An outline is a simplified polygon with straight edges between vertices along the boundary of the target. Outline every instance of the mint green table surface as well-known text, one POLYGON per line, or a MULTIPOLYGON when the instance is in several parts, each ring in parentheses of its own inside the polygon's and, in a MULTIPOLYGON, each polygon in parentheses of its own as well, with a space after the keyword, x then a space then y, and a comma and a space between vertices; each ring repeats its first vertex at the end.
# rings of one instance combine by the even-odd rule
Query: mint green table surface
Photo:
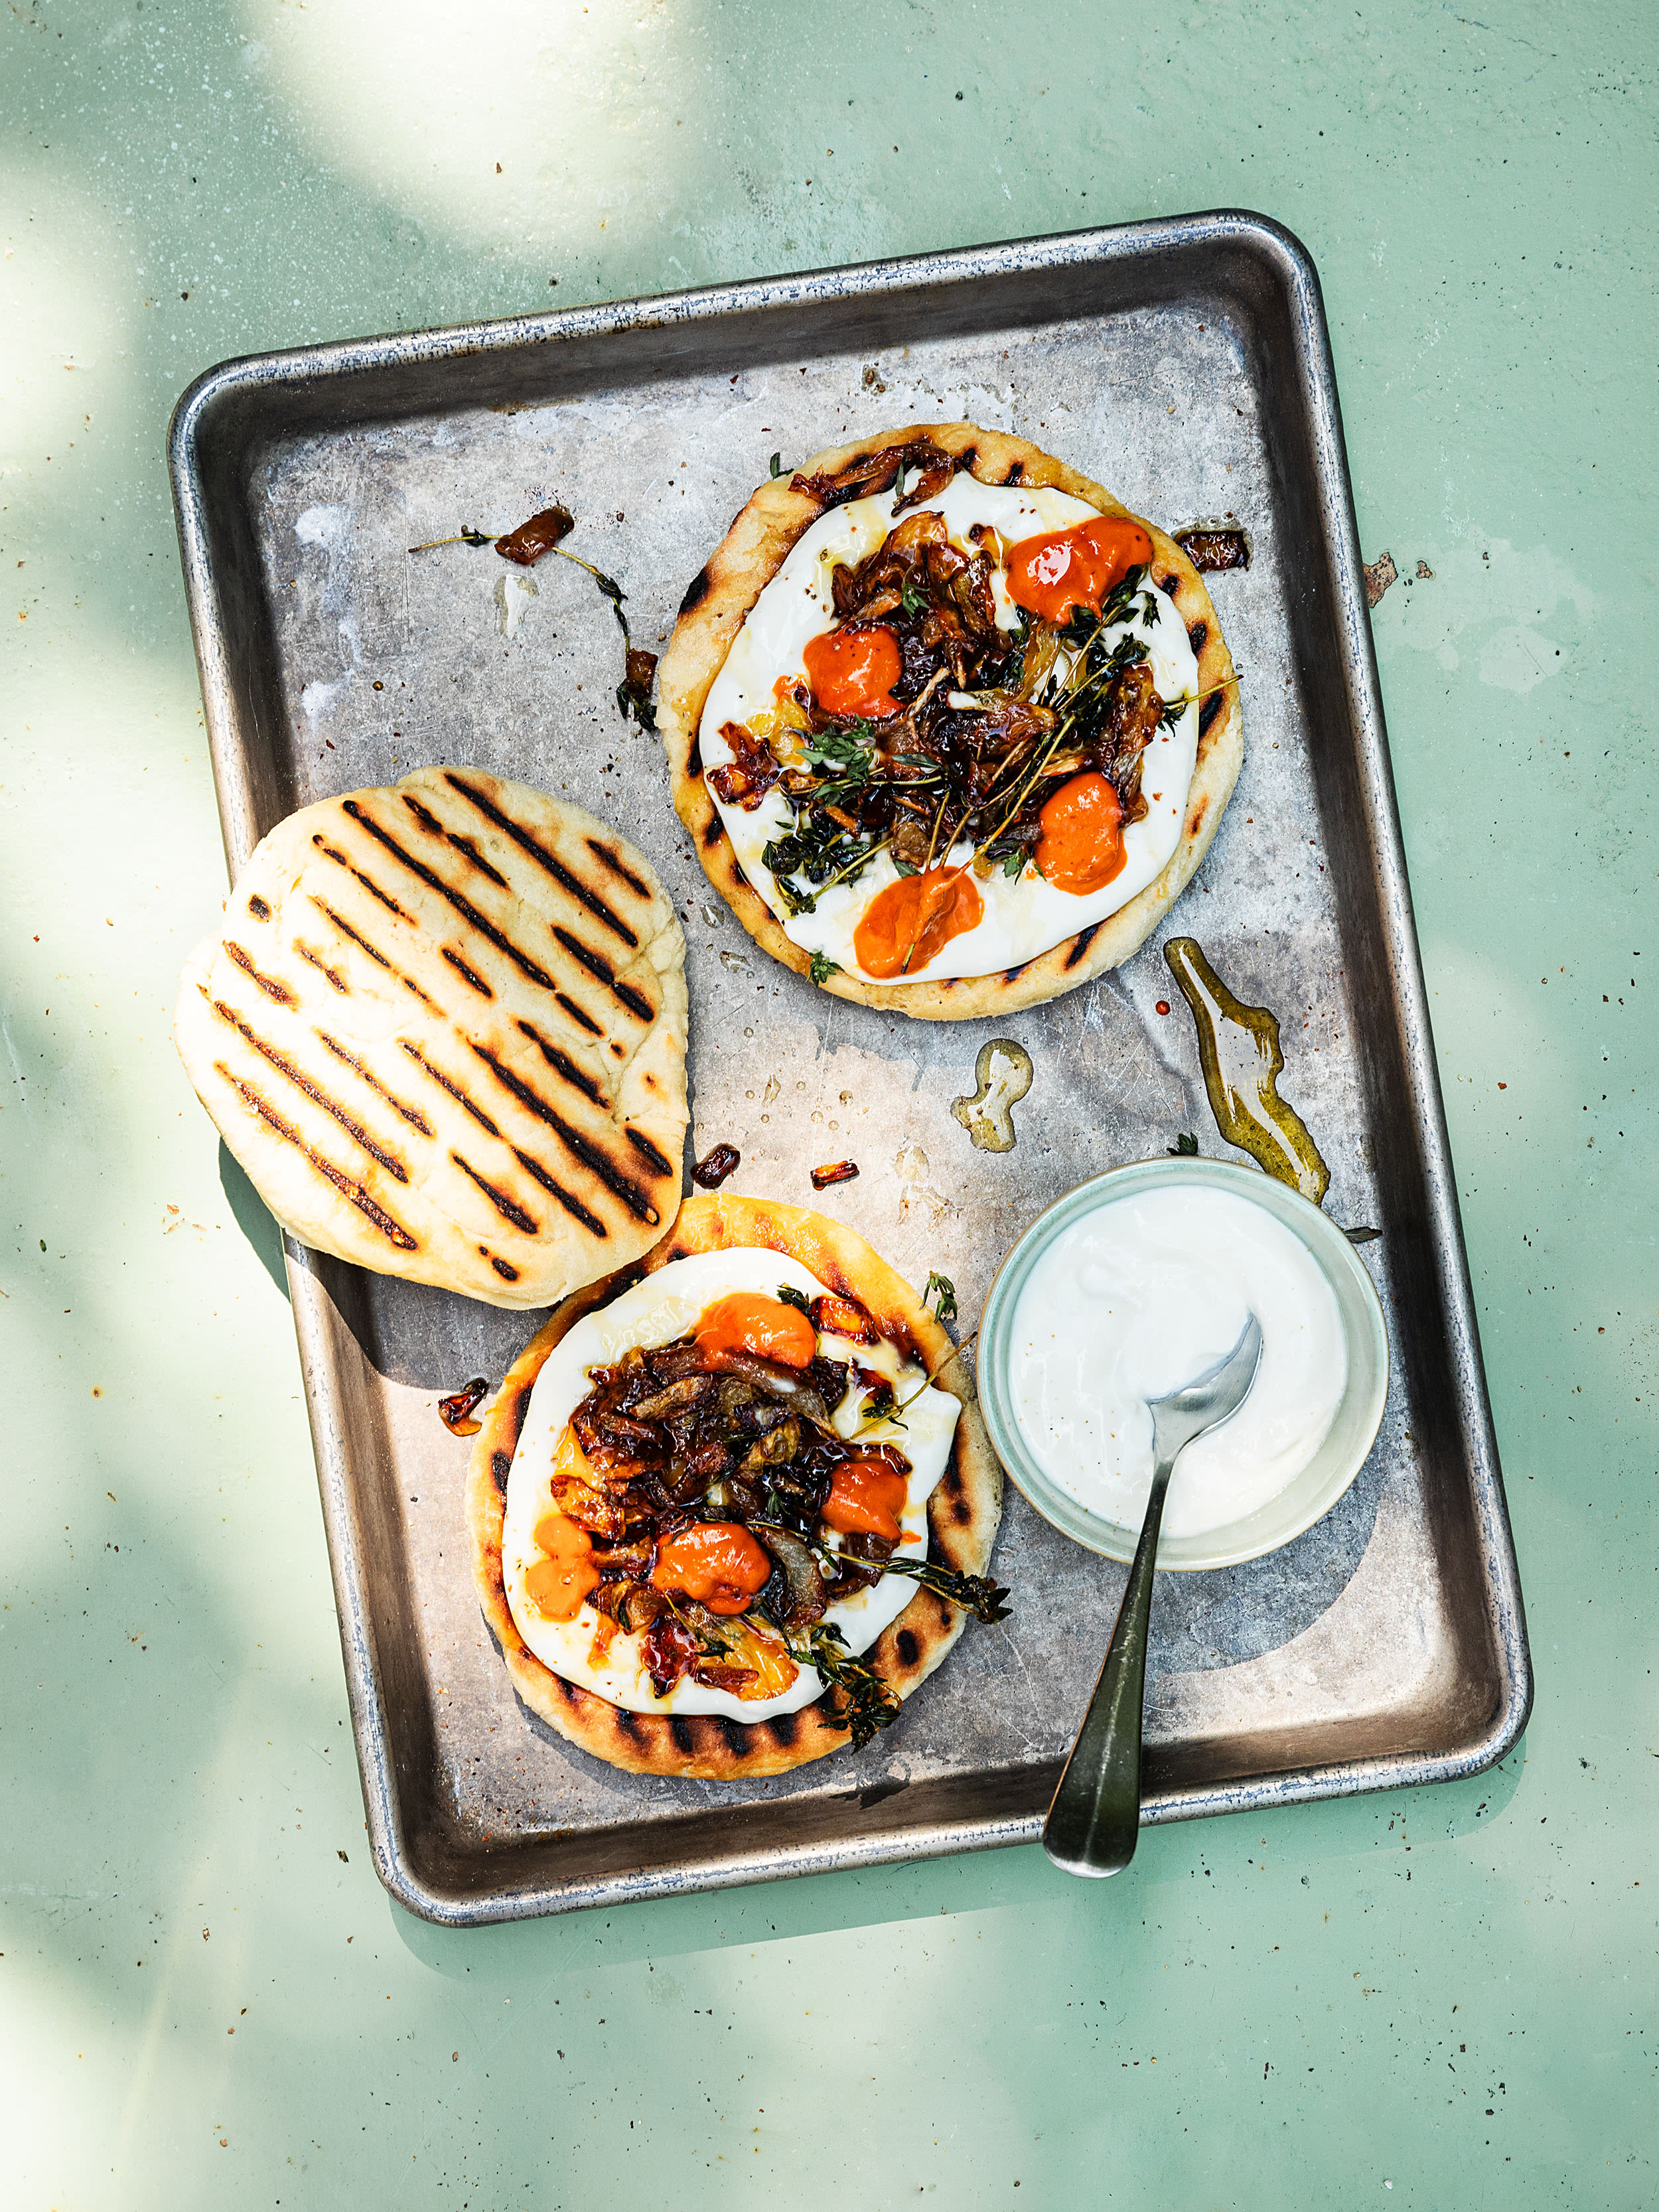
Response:
POLYGON ((1659 15, 1603 1, 1251 7, 614 0, 17 0, 1 28, 0 634, 4 1392, 0 2203, 20 2212, 259 2206, 988 2206, 1636 2208, 1656 2203, 1656 1553, 1655 978, 1655 128, 1659 15), (1325 284, 1365 556, 1399 571, 1373 621, 1474 1274, 1539 1682, 1528 1736, 1499 1769, 1466 1784, 1147 1832, 1132 1872, 1104 1887, 1068 1882, 1034 1848, 464 1934, 397 1911, 370 1869, 296 1360, 270 1229, 240 1230, 167 1034, 176 969, 223 895, 222 862, 162 459, 168 410, 197 372, 234 352, 1229 204, 1277 216, 1308 243, 1325 284))

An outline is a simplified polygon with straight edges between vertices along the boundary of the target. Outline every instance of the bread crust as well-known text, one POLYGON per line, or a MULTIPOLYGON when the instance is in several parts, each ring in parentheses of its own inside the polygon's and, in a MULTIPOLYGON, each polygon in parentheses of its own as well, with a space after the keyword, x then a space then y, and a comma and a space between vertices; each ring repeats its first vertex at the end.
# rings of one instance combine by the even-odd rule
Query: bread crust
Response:
MULTIPOLYGON (((743 622, 793 546, 829 504, 795 485, 813 474, 832 475, 859 459, 903 442, 925 439, 964 461, 971 475, 986 484, 1020 483, 1060 489, 1116 518, 1131 512, 1103 487, 1026 440, 958 422, 905 425, 812 456, 793 474, 760 485, 690 587, 659 671, 659 724, 667 750, 674 803, 708 878, 757 943, 786 966, 810 974, 811 955, 793 942, 742 872, 703 776, 697 737, 707 696, 743 622)), ((1139 949, 1193 875, 1212 838, 1243 763, 1242 726, 1232 664, 1209 593, 1188 557, 1165 532, 1144 518, 1133 517, 1149 532, 1154 549, 1152 575, 1174 602, 1195 651, 1202 702, 1197 759, 1179 844, 1161 873, 1118 911, 1015 969, 989 975, 926 980, 887 988, 837 971, 819 986, 836 996, 927 1020, 972 1020, 1041 1004, 1120 964, 1139 949)))
MULTIPOLYGON (((847 1746, 847 1730, 831 1725, 817 1705, 752 1724, 716 1716, 632 1713, 551 1672, 525 1644, 507 1602, 501 1552, 507 1480, 537 1376, 572 1325, 643 1275, 692 1254, 744 1247, 767 1247, 798 1260, 834 1293, 859 1299, 900 1353, 935 1371, 951 1352, 951 1340, 908 1285, 854 1231, 811 1211, 758 1199, 709 1194, 688 1199, 673 1228, 639 1264, 575 1292, 561 1305, 511 1368, 474 1443, 467 1488, 467 1516, 477 1596, 520 1698, 533 1714, 583 1751, 631 1772, 719 1781, 779 1774, 847 1746)), ((958 1361, 935 1377, 962 1405, 949 1462, 928 1503, 931 1548, 951 1569, 981 1574, 988 1563, 1000 1516, 1002 1476, 958 1361)), ((962 1632, 965 1616, 951 1603, 921 1588, 865 1656, 902 1700, 938 1667, 962 1632)))

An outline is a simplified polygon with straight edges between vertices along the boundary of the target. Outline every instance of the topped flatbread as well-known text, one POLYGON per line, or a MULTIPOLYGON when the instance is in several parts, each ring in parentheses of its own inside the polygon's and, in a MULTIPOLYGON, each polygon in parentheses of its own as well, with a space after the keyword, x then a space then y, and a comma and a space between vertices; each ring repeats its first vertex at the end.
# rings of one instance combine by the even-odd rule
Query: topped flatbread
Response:
POLYGON ((675 803, 709 878, 763 948, 837 995, 929 1019, 976 1018, 1042 1002, 1121 963, 1138 948, 1188 880, 1212 837, 1243 760, 1233 667, 1206 590, 1182 548, 1090 479, 1027 441, 957 422, 887 431, 819 455, 757 489, 689 590, 659 672, 659 720, 668 750, 675 803))
POLYGON ((305 1243, 374 1269, 514 1307, 544 1306, 646 1251, 677 1212, 686 1121, 684 940, 671 902, 642 855, 583 810, 476 769, 437 767, 300 810, 262 840, 240 874, 219 930, 185 963, 174 1028, 190 1079, 228 1146, 277 1219, 305 1243))
POLYGON ((1006 1595, 983 1578, 1000 1516, 1001 1477, 948 1337, 908 1285, 851 1231, 805 1209, 744 1197, 695 1196, 641 1266, 573 1295, 512 1368, 475 1443, 467 1493, 476 1580, 485 1618, 530 1711, 585 1751, 631 1771, 719 1779, 778 1773, 869 1735, 938 1665, 962 1631, 964 1605, 995 1620, 1006 1595))

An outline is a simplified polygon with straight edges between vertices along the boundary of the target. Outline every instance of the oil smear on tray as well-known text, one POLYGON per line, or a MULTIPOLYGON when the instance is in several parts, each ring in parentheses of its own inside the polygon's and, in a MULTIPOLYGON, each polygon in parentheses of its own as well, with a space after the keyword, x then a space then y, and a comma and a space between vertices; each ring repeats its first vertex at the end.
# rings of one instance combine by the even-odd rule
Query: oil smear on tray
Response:
POLYGON ((1285 1066, 1277 1018, 1269 1009, 1245 1005, 1223 982, 1195 939, 1182 937, 1168 940, 1164 957, 1194 1014, 1206 1087, 1218 1129, 1225 1140, 1251 1155, 1266 1171, 1322 1205, 1331 1181, 1328 1168, 1301 1116, 1279 1094, 1276 1082, 1285 1066))
POLYGON ((1027 1050, 1013 1040, 1000 1038, 989 1040, 980 1050, 975 1064, 976 1092, 954 1100, 951 1110, 978 1149, 1003 1153, 1012 1149, 1018 1139, 1010 1109, 1030 1092, 1033 1079, 1033 1064, 1027 1050))

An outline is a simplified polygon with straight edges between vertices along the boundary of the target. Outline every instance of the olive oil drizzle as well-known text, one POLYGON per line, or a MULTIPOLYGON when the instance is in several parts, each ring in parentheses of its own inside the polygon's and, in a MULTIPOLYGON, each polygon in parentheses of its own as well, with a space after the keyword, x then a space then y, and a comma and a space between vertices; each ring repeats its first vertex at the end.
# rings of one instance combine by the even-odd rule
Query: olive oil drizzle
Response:
POLYGON ((1224 1140, 1251 1155, 1266 1171, 1322 1205, 1331 1182, 1328 1170, 1303 1120, 1279 1094, 1276 1082, 1285 1066, 1278 1019, 1268 1009, 1245 1005, 1224 985, 1195 939, 1183 937, 1170 939, 1164 949, 1166 961, 1194 1015, 1206 1088, 1218 1127, 1224 1140))

